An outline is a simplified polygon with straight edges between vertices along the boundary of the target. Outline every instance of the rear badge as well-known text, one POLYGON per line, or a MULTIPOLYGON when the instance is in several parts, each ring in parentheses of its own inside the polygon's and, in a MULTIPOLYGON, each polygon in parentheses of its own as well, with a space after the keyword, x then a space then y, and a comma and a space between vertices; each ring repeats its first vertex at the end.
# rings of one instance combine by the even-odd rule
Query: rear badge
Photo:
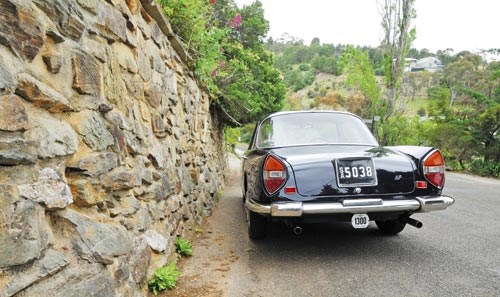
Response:
POLYGON ((361 188, 357 187, 354 189, 354 193, 357 194, 361 193, 361 188))

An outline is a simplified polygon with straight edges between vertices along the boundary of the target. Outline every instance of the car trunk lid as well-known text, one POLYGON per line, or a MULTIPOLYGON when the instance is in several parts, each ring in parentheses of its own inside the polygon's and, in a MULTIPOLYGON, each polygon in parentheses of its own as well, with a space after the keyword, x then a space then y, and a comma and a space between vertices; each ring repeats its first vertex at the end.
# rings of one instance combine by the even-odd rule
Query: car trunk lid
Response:
POLYGON ((298 193, 305 198, 341 196, 376 196, 409 194, 415 190, 414 163, 406 156, 393 150, 380 147, 344 145, 323 145, 321 146, 303 146, 283 148, 274 150, 275 153, 285 160, 291 165, 295 179, 298 193), (345 180, 339 180, 340 172, 337 168, 342 163, 335 160, 365 160, 369 162, 373 161, 373 165, 376 173, 374 181, 356 184, 345 184, 345 180))

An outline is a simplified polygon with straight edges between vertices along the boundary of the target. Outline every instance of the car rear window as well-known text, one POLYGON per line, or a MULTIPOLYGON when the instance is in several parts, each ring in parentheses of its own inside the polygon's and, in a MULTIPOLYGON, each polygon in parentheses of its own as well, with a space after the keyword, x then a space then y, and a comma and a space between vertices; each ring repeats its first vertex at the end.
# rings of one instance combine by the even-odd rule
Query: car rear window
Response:
POLYGON ((260 125, 256 141, 257 147, 261 148, 302 145, 325 144, 346 144, 369 145, 378 145, 375 139, 362 120, 354 115, 341 113, 313 112, 311 113, 293 113, 276 115, 267 119, 260 125))

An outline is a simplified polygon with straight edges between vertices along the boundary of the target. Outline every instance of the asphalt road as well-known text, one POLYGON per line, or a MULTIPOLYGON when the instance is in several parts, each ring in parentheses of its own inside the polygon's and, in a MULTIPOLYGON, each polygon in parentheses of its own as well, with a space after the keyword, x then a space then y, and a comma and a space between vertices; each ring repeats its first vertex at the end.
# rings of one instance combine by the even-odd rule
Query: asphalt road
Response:
POLYGON ((180 263, 183 274, 178 289, 168 292, 165 296, 317 296, 500 296, 500 181, 453 173, 447 173, 445 193, 457 199, 456 203, 446 211, 413 215, 425 224, 419 230, 408 225, 399 236, 387 237, 379 233, 373 222, 365 230, 355 230, 348 224, 306 225, 302 236, 294 236, 283 224, 273 224, 269 229, 269 236, 263 240, 253 241, 248 239, 238 175, 239 160, 233 157, 230 162, 234 169, 226 187, 225 194, 204 227, 204 233, 194 243, 194 256, 180 263))

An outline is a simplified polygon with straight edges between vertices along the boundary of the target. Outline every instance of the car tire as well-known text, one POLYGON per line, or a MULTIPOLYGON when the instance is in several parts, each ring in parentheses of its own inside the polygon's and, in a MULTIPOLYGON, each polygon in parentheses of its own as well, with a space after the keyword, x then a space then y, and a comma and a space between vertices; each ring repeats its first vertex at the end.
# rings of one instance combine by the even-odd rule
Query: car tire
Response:
POLYGON ((395 235, 399 233, 405 228, 406 224, 406 222, 402 222, 401 220, 390 220, 386 221, 376 221, 377 226, 381 232, 387 235, 395 235))
POLYGON ((255 239, 262 238, 266 236, 266 231, 267 219, 264 217, 258 214, 251 211, 248 211, 248 232, 249 236, 251 239, 255 239))

